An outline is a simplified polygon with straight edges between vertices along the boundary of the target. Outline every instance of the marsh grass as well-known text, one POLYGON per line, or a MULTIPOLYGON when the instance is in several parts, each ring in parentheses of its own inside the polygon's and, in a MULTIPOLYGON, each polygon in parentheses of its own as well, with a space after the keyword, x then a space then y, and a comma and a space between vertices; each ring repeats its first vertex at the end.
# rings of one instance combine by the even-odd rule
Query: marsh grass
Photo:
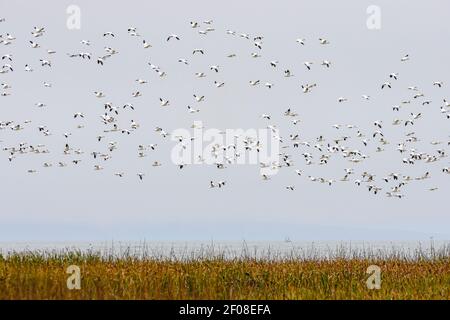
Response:
POLYGON ((397 249, 389 250, 356 249, 343 246, 324 254, 311 248, 300 251, 280 252, 268 250, 260 252, 245 245, 240 251, 219 249, 212 245, 193 251, 174 250, 169 255, 146 248, 135 250, 131 247, 125 250, 100 252, 95 250, 80 251, 74 250, 9 252, 0 254, 0 299, 450 299, 450 246, 445 245, 437 249, 432 247, 405 252, 397 249), (369 290, 365 284, 369 275, 365 272, 371 264, 381 267, 381 290, 369 290), (68 276, 65 269, 71 265, 78 265, 81 270, 81 290, 69 290, 66 284, 68 276))

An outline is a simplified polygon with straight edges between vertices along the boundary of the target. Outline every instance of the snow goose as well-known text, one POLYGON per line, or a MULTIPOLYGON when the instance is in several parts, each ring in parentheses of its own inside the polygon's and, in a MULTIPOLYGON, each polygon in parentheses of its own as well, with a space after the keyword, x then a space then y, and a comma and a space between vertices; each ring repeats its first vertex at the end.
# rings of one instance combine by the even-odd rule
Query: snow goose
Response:
POLYGON ((331 64, 331 62, 327 60, 323 60, 321 64, 321 65, 326 67, 329 68, 331 64))
POLYGON ((409 54, 404 55, 401 59, 401 62, 404 62, 409 60, 410 59, 409 54))
POLYGON ((12 56, 13 58, 12 54, 5 54, 3 55, 2 56, 2 60, 7 59, 10 61, 12 61, 12 56))
POLYGON ((313 62, 309 62, 307 61, 303 63, 308 70, 311 70, 311 65, 312 67, 313 62))
POLYGON ((97 98, 101 98, 105 97, 105 94, 103 92, 99 91, 94 91, 94 93, 97 98))
POLYGON ((290 70, 289 69, 285 69, 287 70, 284 70, 284 76, 286 77, 290 77, 294 76, 290 70))
POLYGON ((194 94, 193 96, 197 102, 201 102, 204 101, 205 97, 206 96, 198 96, 194 94))
POLYGON ((225 82, 220 82, 214 81, 215 86, 218 88, 220 88, 224 86, 225 84, 225 82))
POLYGON ((49 60, 41 59, 40 58, 41 66, 47 66, 51 67, 51 62, 49 60))
POLYGON ((391 83, 387 81, 383 83, 381 87, 383 89, 386 87, 391 88, 391 83))
POLYGON ((152 45, 145 40, 143 40, 143 45, 144 49, 146 49, 152 47, 152 45))
POLYGON ((167 37, 166 41, 168 41, 172 39, 180 40, 180 37, 177 35, 175 34, 171 34, 167 37))
POLYGON ((140 181, 142 181, 144 176, 146 175, 143 173, 137 173, 137 175, 140 181))
POLYGON ((399 79, 398 78, 398 73, 391 73, 390 72, 389 77, 394 79, 395 80, 399 79))
POLYGON ((170 104, 169 100, 166 100, 162 98, 159 98, 161 106, 169 106, 170 104))
POLYGON ((41 46, 37 43, 32 41, 29 41, 32 48, 38 48, 41 46))
POLYGON ((192 53, 194 55, 196 53, 201 53, 203 55, 204 54, 204 50, 202 49, 194 49, 192 53))
POLYGON ((192 114, 193 113, 197 113, 201 111, 199 109, 195 109, 190 106, 187 106, 188 112, 192 114))

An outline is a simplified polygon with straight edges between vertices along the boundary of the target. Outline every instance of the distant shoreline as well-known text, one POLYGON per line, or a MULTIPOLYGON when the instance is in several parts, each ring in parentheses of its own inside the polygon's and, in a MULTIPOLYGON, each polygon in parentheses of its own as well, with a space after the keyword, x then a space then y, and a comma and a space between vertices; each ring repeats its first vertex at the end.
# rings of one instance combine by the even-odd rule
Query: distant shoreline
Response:
POLYGON ((125 241, 79 242, 0 242, 0 255, 7 256, 12 255, 63 256, 73 253, 83 255, 120 259, 127 258, 132 258, 158 260, 186 260, 193 261, 197 260, 218 259, 233 260, 237 259, 276 260, 280 261, 289 260, 298 260, 305 261, 309 260, 368 259, 376 258, 388 260, 401 258, 407 260, 432 259, 436 256, 443 257, 450 257, 450 241, 439 241, 432 240, 428 241, 299 241, 274 241, 270 242, 262 241, 185 241, 149 241, 129 242, 125 241))

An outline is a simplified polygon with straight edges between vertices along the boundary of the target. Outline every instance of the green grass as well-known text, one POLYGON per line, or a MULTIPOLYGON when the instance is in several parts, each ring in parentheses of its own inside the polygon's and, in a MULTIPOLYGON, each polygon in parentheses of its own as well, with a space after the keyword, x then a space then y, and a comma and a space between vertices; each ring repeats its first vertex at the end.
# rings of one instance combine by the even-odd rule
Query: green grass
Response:
POLYGON ((418 252, 411 258, 398 253, 389 255, 360 253, 344 258, 336 256, 329 259, 289 257, 273 259, 244 257, 228 258, 214 256, 190 259, 165 259, 146 256, 138 258, 125 255, 119 258, 111 255, 101 255, 92 252, 84 253, 76 252, 54 253, 16 253, 0 256, 0 299, 450 299, 450 256, 448 247, 438 252, 433 252, 432 256, 418 252), (369 290, 366 285, 366 270, 371 264, 381 267, 381 289, 369 290), (78 265, 81 270, 81 290, 69 290, 66 283, 69 276, 65 271, 69 265, 78 265))

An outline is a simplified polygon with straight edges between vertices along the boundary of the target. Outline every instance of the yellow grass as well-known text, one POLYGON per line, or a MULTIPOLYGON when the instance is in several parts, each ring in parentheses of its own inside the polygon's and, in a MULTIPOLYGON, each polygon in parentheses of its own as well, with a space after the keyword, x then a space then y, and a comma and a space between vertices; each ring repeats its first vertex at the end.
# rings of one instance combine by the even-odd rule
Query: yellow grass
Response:
POLYGON ((84 253, 71 252, 62 254, 13 254, 0 256, 0 299, 450 299, 450 257, 447 253, 430 258, 417 258, 412 260, 400 257, 368 258, 361 257, 343 259, 338 257, 327 260, 313 259, 285 259, 279 260, 243 258, 225 259, 216 257, 188 260, 166 260, 147 257, 138 259, 131 257, 116 258, 84 253), (381 289, 369 290, 366 285, 366 270, 371 264, 381 267, 381 289), (81 270, 81 290, 71 290, 67 289, 67 268, 71 265, 78 265, 81 270))

